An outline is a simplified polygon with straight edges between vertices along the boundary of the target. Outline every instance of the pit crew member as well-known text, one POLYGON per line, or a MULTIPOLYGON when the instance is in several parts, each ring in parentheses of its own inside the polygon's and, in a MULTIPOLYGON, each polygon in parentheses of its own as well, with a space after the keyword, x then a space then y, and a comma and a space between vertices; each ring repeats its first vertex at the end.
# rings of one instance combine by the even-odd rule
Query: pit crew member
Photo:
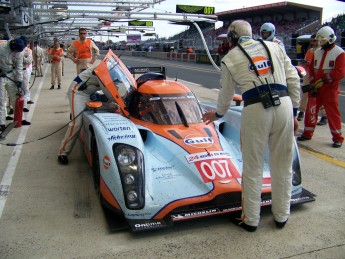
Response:
POLYGON ((345 55, 344 50, 335 44, 336 37, 332 28, 328 26, 324 26, 317 32, 316 36, 320 43, 321 47, 315 50, 313 58, 309 68, 310 74, 310 84, 313 85, 316 90, 316 98, 308 98, 304 131, 301 136, 296 139, 299 141, 303 141, 310 140, 313 135, 317 121, 317 115, 320 108, 323 105, 327 115, 330 129, 332 135, 333 145, 334 148, 340 148, 343 142, 341 118, 339 109, 338 96, 340 89, 340 80, 345 77, 345 55))
POLYGON ((101 101, 108 104, 108 108, 116 110, 118 106, 114 103, 114 99, 110 93, 99 81, 99 80, 93 71, 96 66, 92 66, 81 73, 74 79, 70 85, 68 92, 70 106, 72 119, 70 123, 64 138, 61 143, 59 150, 58 157, 58 163, 65 165, 69 163, 68 156, 71 152, 74 145, 79 135, 82 125, 82 116, 78 116, 85 108, 85 103, 91 100, 94 101, 101 101), (102 90, 103 94, 96 93, 100 90, 102 90))
MULTIPOLYGON (((6 113, 6 90, 10 99, 10 102, 14 103, 14 102, 17 97, 17 93, 21 90, 23 78, 23 51, 25 47, 24 42, 20 39, 14 39, 0 45, 0 131, 4 131, 6 127, 5 123, 6 113)), ((31 123, 23 119, 22 125, 30 125, 31 123)), ((23 117, 25 116, 23 112, 23 117)))
POLYGON ((240 89, 244 102, 241 123, 241 140, 243 160, 242 187, 242 214, 241 219, 233 218, 234 223, 250 232, 256 231, 260 218, 260 207, 265 149, 268 144, 270 156, 269 160, 272 183, 272 211, 277 228, 284 228, 290 214, 290 208, 292 173, 293 147, 294 133, 298 128, 298 123, 296 118, 300 97, 300 86, 298 74, 284 50, 280 45, 267 41, 256 41, 252 39, 252 29, 249 23, 243 20, 235 20, 230 25, 228 31, 228 38, 231 48, 227 55, 222 59, 221 68, 221 77, 220 81, 221 87, 218 97, 217 110, 208 112, 203 115, 203 121, 208 124, 224 116, 228 109, 235 93, 235 85, 240 89))

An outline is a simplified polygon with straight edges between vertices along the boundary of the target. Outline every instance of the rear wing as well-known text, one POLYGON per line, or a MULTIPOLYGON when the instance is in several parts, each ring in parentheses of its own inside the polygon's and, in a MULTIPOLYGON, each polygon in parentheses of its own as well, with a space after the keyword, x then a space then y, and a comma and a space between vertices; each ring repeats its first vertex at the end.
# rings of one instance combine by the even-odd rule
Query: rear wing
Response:
POLYGON ((165 78, 166 76, 166 68, 161 66, 162 67, 128 67, 129 70, 134 77, 138 74, 144 74, 148 72, 153 72, 160 73, 164 75, 165 78))

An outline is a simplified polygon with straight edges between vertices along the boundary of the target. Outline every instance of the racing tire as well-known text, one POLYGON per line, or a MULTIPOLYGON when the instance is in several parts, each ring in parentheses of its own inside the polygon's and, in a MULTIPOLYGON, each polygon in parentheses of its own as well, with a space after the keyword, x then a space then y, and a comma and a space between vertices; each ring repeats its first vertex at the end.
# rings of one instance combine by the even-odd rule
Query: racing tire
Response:
POLYGON ((94 134, 92 134, 91 142, 92 158, 92 164, 93 180, 95 189, 98 196, 100 196, 100 166, 98 148, 96 138, 94 134))

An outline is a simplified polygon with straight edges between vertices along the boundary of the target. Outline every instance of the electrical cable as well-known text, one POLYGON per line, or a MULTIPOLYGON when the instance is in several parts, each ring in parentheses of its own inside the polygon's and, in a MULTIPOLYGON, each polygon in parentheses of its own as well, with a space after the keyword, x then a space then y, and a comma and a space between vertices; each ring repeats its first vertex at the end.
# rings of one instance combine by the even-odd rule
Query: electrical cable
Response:
POLYGON ((26 144, 31 143, 42 140, 51 136, 55 134, 67 126, 73 121, 77 119, 87 108, 85 108, 76 116, 66 124, 53 132, 43 137, 41 137, 35 140, 23 142, 24 143, 1 143, 0 141, 0 145, 7 146, 13 146, 22 145, 26 144))

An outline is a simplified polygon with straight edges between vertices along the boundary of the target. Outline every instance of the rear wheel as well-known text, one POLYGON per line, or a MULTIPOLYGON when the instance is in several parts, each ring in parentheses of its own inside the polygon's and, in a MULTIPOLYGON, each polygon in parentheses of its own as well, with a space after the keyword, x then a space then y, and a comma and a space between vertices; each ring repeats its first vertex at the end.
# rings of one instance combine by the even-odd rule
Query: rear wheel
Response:
POLYGON ((94 134, 93 133, 91 142, 92 158, 92 166, 93 176, 94 186, 97 194, 100 195, 100 166, 98 149, 97 142, 94 134))

